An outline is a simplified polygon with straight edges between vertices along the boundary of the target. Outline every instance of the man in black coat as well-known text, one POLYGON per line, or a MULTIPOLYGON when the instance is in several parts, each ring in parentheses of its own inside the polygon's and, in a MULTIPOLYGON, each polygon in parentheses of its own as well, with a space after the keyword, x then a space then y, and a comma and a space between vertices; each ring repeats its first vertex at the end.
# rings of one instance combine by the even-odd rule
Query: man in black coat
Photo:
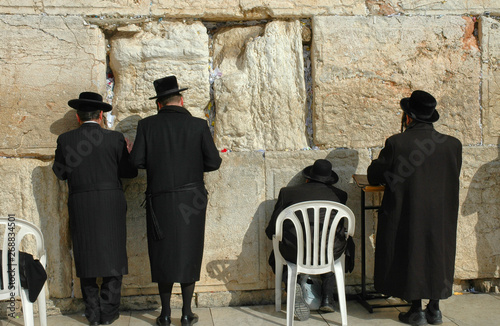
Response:
POLYGON ((423 91, 414 91, 409 98, 401 99, 401 106, 404 111, 402 133, 394 135, 388 138, 378 158, 372 162, 368 169, 368 179, 371 184, 384 184, 386 188, 378 215, 378 225, 376 239, 374 280, 377 291, 392 296, 399 297, 412 302, 411 310, 398 316, 401 321, 413 325, 438 324, 442 323, 442 317, 439 307, 439 300, 451 296, 454 277, 454 271, 459 194, 459 178, 462 161, 462 145, 458 139, 435 131, 432 123, 438 120, 439 114, 435 109, 437 102, 431 94, 423 91), (421 306, 421 299, 431 299, 424 312, 421 306))
POLYGON ((68 182, 69 192, 68 204, 69 218, 76 272, 81 282, 82 295, 86 305, 85 314, 91 325, 110 324, 118 318, 122 277, 128 273, 126 246, 126 210, 127 206, 120 178, 132 178, 137 176, 137 169, 130 163, 126 140, 121 133, 101 128, 103 113, 111 110, 111 105, 103 102, 101 95, 91 92, 82 92, 78 99, 70 100, 67 105, 77 110, 77 118, 80 124, 80 128, 64 133, 58 137, 53 170, 57 177, 68 182), (97 277, 103 278, 99 296, 99 288, 96 282, 97 277))
POLYGON ((183 98, 180 93, 188 88, 179 89, 176 76, 169 76, 155 81, 154 85, 157 95, 149 99, 156 99, 158 114, 138 121, 137 134, 131 154, 134 165, 147 171, 146 207, 148 246, 151 267, 152 281, 157 282, 162 304, 161 314, 156 321, 156 325, 170 325, 171 319, 170 298, 174 282, 181 283, 183 302, 181 325, 191 325, 198 321, 198 316, 191 311, 191 302, 195 286, 195 281, 199 281, 204 244, 205 218, 207 199, 207 192, 204 185, 204 172, 217 170, 222 162, 214 143, 206 120, 193 117, 183 106, 183 98))
MULTIPOLYGON (((333 186, 339 179, 336 173, 332 170, 332 166, 329 161, 322 159, 317 159, 313 165, 307 167, 302 171, 302 175, 306 178, 306 183, 293 186, 285 187, 281 189, 270 220, 266 230, 267 236, 271 241, 276 229, 276 222, 279 215, 284 209, 294 204, 306 201, 315 200, 326 200, 333 201, 345 204, 347 200, 347 193, 344 191, 333 186)), ((283 226, 283 238, 280 244, 280 252, 285 260, 295 263, 297 255, 297 237, 294 224, 286 220, 283 226)), ((322 284, 322 300, 320 306, 320 310, 326 312, 333 312, 333 294, 335 283, 334 273, 321 274, 322 284)), ((346 240, 344 224, 342 220, 337 227, 334 248, 334 257, 337 258, 343 253, 346 247, 346 240)), ((309 308, 302 297, 302 291, 300 287, 297 287, 296 301, 295 306, 295 313, 300 320, 306 320, 309 316, 309 308)), ((268 260, 274 272, 275 266, 274 251, 268 260)), ((320 218, 320 222, 323 223, 324 213, 320 218)), ((286 285, 286 276, 283 279, 286 285)))

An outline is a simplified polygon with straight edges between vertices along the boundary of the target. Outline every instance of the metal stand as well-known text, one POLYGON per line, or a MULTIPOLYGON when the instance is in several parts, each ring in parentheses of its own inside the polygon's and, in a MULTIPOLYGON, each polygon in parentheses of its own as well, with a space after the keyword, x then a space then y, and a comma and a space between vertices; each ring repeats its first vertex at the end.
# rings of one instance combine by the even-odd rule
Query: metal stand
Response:
POLYGON ((369 313, 373 313, 373 309, 406 306, 412 305, 406 302, 397 304, 370 304, 367 300, 378 299, 385 299, 389 297, 379 293, 367 293, 366 288, 366 250, 365 248, 366 242, 365 238, 366 230, 365 222, 366 218, 365 214, 366 210, 374 210, 380 208, 380 206, 366 206, 365 199, 365 192, 375 192, 384 190, 384 186, 369 186, 369 185, 360 183, 360 178, 365 178, 365 176, 353 175, 353 177, 357 184, 361 189, 361 293, 357 295, 357 300, 369 313))

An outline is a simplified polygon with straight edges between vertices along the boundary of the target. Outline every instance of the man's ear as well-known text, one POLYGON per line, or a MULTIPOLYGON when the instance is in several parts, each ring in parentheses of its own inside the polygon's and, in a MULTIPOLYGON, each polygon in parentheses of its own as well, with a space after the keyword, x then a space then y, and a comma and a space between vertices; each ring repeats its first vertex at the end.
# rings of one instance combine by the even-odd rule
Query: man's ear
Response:
POLYGON ((78 114, 76 113, 77 120, 79 124, 82 124, 82 122, 78 114))
POLYGON ((99 116, 99 120, 102 120, 103 118, 103 112, 101 109, 99 116))

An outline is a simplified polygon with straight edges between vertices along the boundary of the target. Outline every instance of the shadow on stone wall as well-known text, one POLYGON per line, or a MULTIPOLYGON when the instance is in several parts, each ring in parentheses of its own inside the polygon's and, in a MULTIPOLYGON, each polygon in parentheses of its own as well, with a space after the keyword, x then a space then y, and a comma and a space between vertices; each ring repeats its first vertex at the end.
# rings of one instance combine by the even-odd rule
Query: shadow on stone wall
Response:
POLYGON ((68 131, 75 129, 79 127, 78 121, 76 117, 76 110, 71 109, 71 111, 68 111, 62 118, 55 121, 51 124, 50 128, 50 132, 53 134, 58 136, 68 131))
MULTIPOLYGON (((475 228, 476 245, 475 245, 478 273, 478 278, 484 278, 488 279, 498 277, 498 272, 500 268, 500 257, 497 255, 500 244, 500 219, 498 211, 500 207, 500 136, 498 146, 499 154, 495 160, 481 166, 474 175, 470 183, 468 192, 465 200, 462 206, 462 216, 468 216, 477 212, 477 222, 475 228)), ((481 291, 489 292, 489 289, 481 289, 481 291)))
POLYGON ((44 241, 47 257, 47 270, 48 278, 47 283, 49 291, 50 297, 61 298, 66 298, 71 296, 72 287, 71 246, 69 231, 69 224, 67 210, 67 190, 64 182, 57 180, 52 170, 52 164, 35 167, 32 172, 32 180, 33 194, 40 222, 40 228, 44 237, 44 241))
POLYGON ((138 115, 132 115, 134 116, 129 116, 124 119, 119 121, 115 128, 115 130, 120 132, 128 139, 132 141, 135 140, 136 133, 138 121, 142 118, 138 115))
POLYGON ((206 264, 206 270, 208 275, 212 278, 216 279, 226 285, 227 290, 230 291, 230 299, 225 303, 231 306, 246 304, 268 304, 272 303, 269 296, 265 295, 261 290, 266 290, 260 286, 253 286, 257 283, 263 283, 267 285, 267 279, 270 274, 270 269, 267 263, 269 253, 263 248, 267 248, 265 241, 267 240, 264 230, 268 220, 267 211, 274 206, 274 200, 265 200, 258 206, 242 240, 241 251, 236 259, 227 259, 213 260, 206 264), (257 274, 258 278, 249 282, 248 275, 240 275, 246 271, 250 274, 257 274), (257 256, 255 254, 255 246, 259 246, 259 252, 257 256), (255 244, 256 238, 259 243, 255 244), (248 291, 244 289, 248 287, 248 291))

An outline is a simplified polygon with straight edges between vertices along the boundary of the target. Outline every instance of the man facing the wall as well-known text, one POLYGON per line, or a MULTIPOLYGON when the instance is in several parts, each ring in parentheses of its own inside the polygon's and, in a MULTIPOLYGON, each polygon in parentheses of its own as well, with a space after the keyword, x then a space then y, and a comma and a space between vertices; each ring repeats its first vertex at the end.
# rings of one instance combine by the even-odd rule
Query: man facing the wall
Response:
POLYGON ((191 311, 191 302, 195 286, 195 281, 199 281, 204 244, 205 218, 207 199, 207 192, 204 185, 203 173, 217 170, 222 162, 212 138, 207 121, 194 117, 183 107, 184 101, 180 93, 188 88, 179 89, 175 75, 153 81, 157 95, 149 99, 156 99, 158 114, 139 121, 136 138, 131 154, 135 167, 146 169, 147 177, 146 203, 148 246, 151 267, 152 281, 158 283, 162 309, 155 323, 162 326, 171 324, 170 300, 174 281, 181 284, 183 302, 181 322, 183 326, 195 324, 199 317, 191 311))
POLYGON ((438 324, 442 323, 442 315, 439 306, 439 300, 449 297, 452 293, 455 257, 459 191, 459 177, 462 161, 462 145, 458 139, 437 132, 432 124, 439 119, 439 114, 435 109, 437 102, 431 94, 417 90, 412 93, 410 98, 403 98, 400 105, 403 110, 402 133, 391 136, 387 139, 378 159, 374 160, 368 168, 368 181, 373 184, 384 184, 386 188, 379 213, 376 240, 374 281, 376 290, 387 295, 398 297, 412 302, 411 310, 398 316, 401 322, 412 325, 438 324), (431 299, 424 312, 422 308, 421 299, 431 299))
POLYGON ((102 96, 92 92, 82 92, 78 99, 69 100, 68 105, 77 110, 77 118, 80 124, 79 128, 58 136, 53 171, 59 179, 68 181, 69 192, 68 205, 69 219, 76 273, 80 279, 82 293, 85 304, 85 315, 91 325, 110 324, 119 317, 122 276, 128 273, 126 245, 126 212, 127 206, 120 178, 132 178, 137 176, 137 169, 130 164, 126 140, 121 133, 101 128, 103 113, 111 110, 112 106, 102 101, 102 96), (100 293, 96 280, 97 276, 103 278, 100 293))

